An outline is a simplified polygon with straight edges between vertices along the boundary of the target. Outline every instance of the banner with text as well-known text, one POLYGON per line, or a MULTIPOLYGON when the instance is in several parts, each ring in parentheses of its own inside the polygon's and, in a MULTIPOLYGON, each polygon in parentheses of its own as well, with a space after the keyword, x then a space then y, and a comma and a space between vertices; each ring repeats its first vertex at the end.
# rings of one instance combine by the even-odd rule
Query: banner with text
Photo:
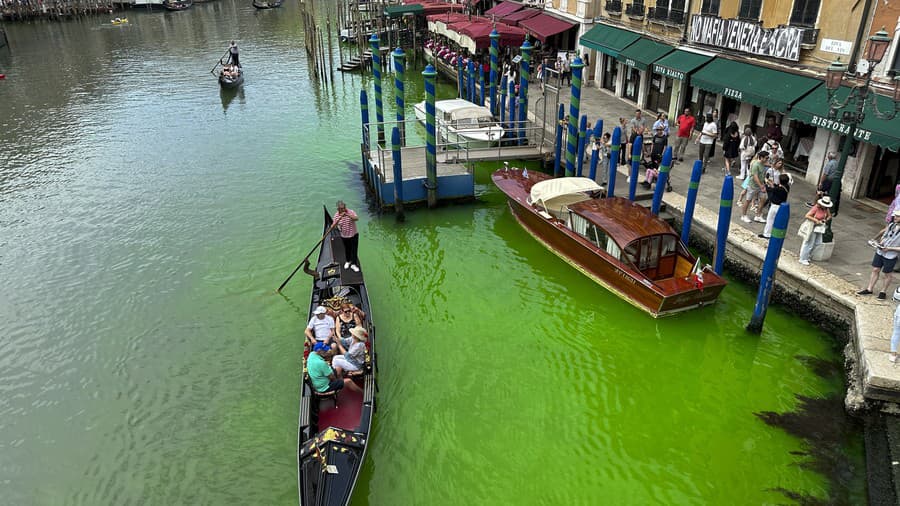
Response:
POLYGON ((763 28, 757 24, 733 19, 724 19, 716 17, 695 14, 692 18, 690 37, 691 42, 776 58, 798 61, 800 56, 800 46, 802 38, 803 28, 790 27, 767 29, 763 28))

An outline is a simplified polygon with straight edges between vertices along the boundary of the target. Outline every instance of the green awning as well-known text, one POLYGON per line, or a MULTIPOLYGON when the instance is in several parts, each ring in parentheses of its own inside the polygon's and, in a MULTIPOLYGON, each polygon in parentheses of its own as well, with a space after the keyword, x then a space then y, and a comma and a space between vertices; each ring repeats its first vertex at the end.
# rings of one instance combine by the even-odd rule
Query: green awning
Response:
POLYGON ((791 105, 821 83, 820 80, 763 67, 720 58, 716 58, 691 76, 691 85, 723 96, 781 112, 787 112, 791 105))
POLYGON ((714 57, 686 51, 679 49, 654 62, 652 66, 653 72, 674 79, 685 81, 690 73, 710 61, 714 57))
POLYGON ((627 65, 643 70, 647 70, 652 63, 674 50, 674 47, 644 38, 643 37, 631 44, 620 51, 617 59, 627 65))
POLYGON ((407 5, 391 5, 384 8, 385 15, 392 18, 400 17, 406 14, 424 14, 424 7, 420 4, 409 4, 407 5))
POLYGON ((617 57, 620 51, 640 38, 639 34, 629 31, 602 24, 597 24, 580 38, 580 44, 599 51, 613 57, 617 57))
MULTIPOLYGON (((843 111, 850 111, 855 113, 856 107, 855 103, 849 104, 846 108, 838 110, 834 120, 829 120, 829 102, 826 88, 821 86, 795 104, 791 110, 789 116, 802 122, 821 128, 825 128, 844 135, 850 132, 850 125, 842 121, 843 111)), ((862 123, 858 125, 854 132, 854 137, 860 141, 878 145, 891 151, 900 151, 900 122, 893 120, 887 120, 879 119, 867 105, 865 118, 862 123)), ((875 94, 879 110, 887 112, 892 111, 894 107, 891 98, 875 94)), ((842 87, 836 92, 835 99, 844 102, 852 89, 846 87, 842 87)))

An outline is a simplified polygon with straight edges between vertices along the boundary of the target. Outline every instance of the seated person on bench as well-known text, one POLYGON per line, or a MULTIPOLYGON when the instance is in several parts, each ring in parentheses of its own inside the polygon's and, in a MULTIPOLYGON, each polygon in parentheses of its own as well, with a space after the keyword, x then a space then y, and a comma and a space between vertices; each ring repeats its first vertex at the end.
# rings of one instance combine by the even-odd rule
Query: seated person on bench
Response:
POLYGON ((352 372, 361 371, 365 365, 366 351, 366 343, 368 339, 368 333, 366 329, 361 326, 357 326, 348 331, 352 336, 352 343, 347 349, 339 340, 337 344, 341 354, 334 357, 332 361, 332 366, 340 376, 345 372, 352 372))
POLYGON ((319 393, 323 393, 340 390, 345 387, 355 391, 363 391, 349 378, 343 378, 340 373, 335 372, 328 364, 327 359, 331 356, 332 352, 330 345, 321 342, 316 344, 307 359, 307 371, 313 388, 319 393))
POLYGON ((339 328, 337 334, 339 338, 339 342, 345 347, 350 347, 352 343, 351 330, 356 327, 362 327, 362 320, 365 314, 351 303, 343 303, 336 317, 336 324, 339 328))
POLYGON ((318 343, 324 343, 333 346, 336 337, 335 330, 335 321, 333 317, 327 314, 327 309, 323 306, 319 306, 313 311, 314 315, 310 320, 305 330, 305 335, 310 345, 314 345, 318 343))

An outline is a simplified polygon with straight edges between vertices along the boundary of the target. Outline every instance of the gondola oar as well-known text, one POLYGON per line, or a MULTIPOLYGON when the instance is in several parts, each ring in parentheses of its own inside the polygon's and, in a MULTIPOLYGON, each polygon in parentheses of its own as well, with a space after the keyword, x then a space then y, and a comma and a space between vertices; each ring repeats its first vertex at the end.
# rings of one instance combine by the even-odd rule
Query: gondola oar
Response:
POLYGON ((317 242, 311 250, 303 259, 300 263, 287 278, 275 292, 280 292, 284 287, 300 269, 309 258, 316 250, 319 246, 324 240, 335 226, 336 222, 331 225, 323 235, 321 239, 317 242))
POLYGON ((214 75, 215 75, 215 71, 218 66, 220 65, 224 65, 223 62, 224 59, 229 56, 230 52, 230 48, 229 50, 226 50, 225 54, 220 59, 217 63, 211 70, 210 73, 214 75))

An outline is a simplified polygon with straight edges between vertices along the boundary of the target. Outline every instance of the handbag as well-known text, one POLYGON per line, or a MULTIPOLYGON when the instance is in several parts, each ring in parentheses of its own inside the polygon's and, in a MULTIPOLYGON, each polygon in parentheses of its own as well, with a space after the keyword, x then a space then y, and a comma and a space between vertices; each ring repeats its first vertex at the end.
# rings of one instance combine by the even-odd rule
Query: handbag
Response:
POLYGON ((806 239, 809 237, 813 230, 813 225, 814 225, 812 221, 807 219, 801 225, 798 231, 798 235, 806 239))
POLYGON ((826 229, 826 225, 823 223, 824 224, 819 224, 814 226, 811 230, 815 233, 825 233, 826 229))

